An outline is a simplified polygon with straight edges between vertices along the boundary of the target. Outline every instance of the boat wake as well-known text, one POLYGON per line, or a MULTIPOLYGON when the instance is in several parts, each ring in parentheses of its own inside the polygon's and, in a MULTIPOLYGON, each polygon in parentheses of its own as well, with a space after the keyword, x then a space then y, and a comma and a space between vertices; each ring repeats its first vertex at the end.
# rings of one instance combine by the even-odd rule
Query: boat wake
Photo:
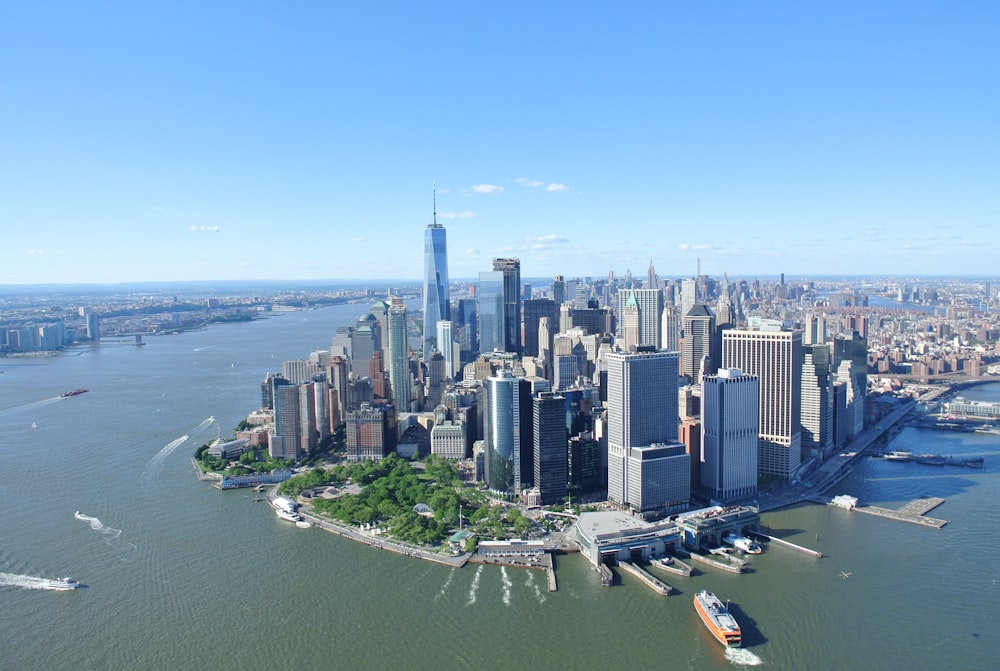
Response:
POLYGON ((501 566, 501 577, 503 588, 503 595, 502 599, 504 604, 508 606, 511 604, 511 592, 512 582, 507 573, 505 566, 501 566))
POLYGON ((526 586, 533 590, 539 603, 545 603, 546 599, 539 585, 534 578, 535 571, 531 570, 526 571, 527 575, 526 580, 526 586))
POLYGON ((725 657, 730 663, 739 666, 758 666, 763 664, 763 660, 752 652, 744 648, 739 648, 727 647, 725 650, 725 657))
POLYGON ((448 576, 445 582, 440 589, 438 594, 434 598, 435 601, 439 600, 444 597, 451 582, 454 576, 455 570, 450 570, 448 576))
POLYGON ((216 421, 214 415, 203 421, 192 430, 190 434, 183 435, 167 444, 156 453, 147 463, 140 478, 143 485, 154 480, 162 469, 163 464, 173 451, 192 438, 196 437, 216 421))
POLYGON ((35 576, 4 573, 0 573, 0 586, 19 587, 23 589, 59 591, 66 589, 64 588, 56 587, 53 580, 35 576))
POLYGON ((473 581, 470 587, 467 604, 469 606, 476 604, 476 593, 477 593, 483 569, 483 565, 480 565, 475 573, 473 581))
POLYGON ((63 400, 62 395, 31 402, 26 404, 0 410, 0 417, 5 417, 31 409, 42 407, 63 400))
POLYGON ((119 538, 123 534, 121 530, 105 526, 99 518, 88 516, 76 511, 73 518, 87 523, 91 529, 100 533, 110 540, 119 538))
POLYGON ((117 558, 123 562, 131 562, 137 550, 137 546, 130 542, 126 542, 121 540, 122 530, 107 526, 98 518, 86 515, 76 511, 74 514, 74 518, 88 524, 90 528, 100 534, 105 544, 112 548, 117 558))

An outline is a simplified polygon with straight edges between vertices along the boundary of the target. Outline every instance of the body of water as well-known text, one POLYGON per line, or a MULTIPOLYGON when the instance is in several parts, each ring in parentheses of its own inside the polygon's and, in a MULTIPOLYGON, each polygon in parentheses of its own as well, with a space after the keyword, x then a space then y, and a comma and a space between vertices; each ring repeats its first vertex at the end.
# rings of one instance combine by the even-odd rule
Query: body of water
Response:
MULTIPOLYGON (((372 549, 314 529, 302 530, 280 520, 249 491, 221 492, 195 479, 189 458, 197 446, 231 429, 260 402, 260 382, 285 359, 306 357, 313 349, 328 348, 337 326, 352 324, 367 306, 351 305, 287 314, 256 322, 215 326, 203 331, 147 339, 145 347, 116 344, 70 350, 57 358, 0 360, 0 604, 0 657, 9 669, 277 669, 662 668, 717 669, 756 665, 777 669, 992 669, 1000 653, 1000 633, 995 629, 999 554, 1000 436, 904 429, 889 448, 986 457, 983 471, 867 460, 832 492, 856 495, 865 503, 895 507, 920 496, 941 496, 948 501, 930 514, 952 522, 939 531, 819 505, 805 505, 766 514, 762 520, 772 533, 826 553, 818 560, 773 546, 752 561, 753 572, 739 576, 707 570, 690 578, 667 577, 680 594, 661 598, 626 574, 608 589, 579 554, 557 557, 559 592, 548 593, 543 573, 475 565, 454 569, 372 549), (695 590, 711 589, 730 604, 744 628, 745 649, 726 652, 708 635, 690 604, 695 590), (76 577, 88 587, 64 593, 45 589, 43 578, 76 577), (63 390, 89 388, 79 397, 59 398, 63 390)), ((966 389, 965 397, 1000 401, 1000 384, 966 389)))

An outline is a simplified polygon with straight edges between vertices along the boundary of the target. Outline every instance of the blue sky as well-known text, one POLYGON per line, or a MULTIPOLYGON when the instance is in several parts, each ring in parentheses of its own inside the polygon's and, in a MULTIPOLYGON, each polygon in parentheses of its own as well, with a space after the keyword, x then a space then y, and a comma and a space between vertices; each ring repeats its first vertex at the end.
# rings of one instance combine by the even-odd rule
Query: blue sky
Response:
POLYGON ((432 220, 431 184, 437 183, 438 220, 447 227, 451 277, 473 277, 497 256, 518 256, 525 276, 643 274, 651 258, 662 277, 693 276, 698 260, 709 275, 993 274, 1000 249, 1000 2, 666 2, 619 3, 559 2, 250 2, 6 3, 0 11, 0 226, 3 234, 0 284, 246 279, 420 278, 424 227, 432 220))

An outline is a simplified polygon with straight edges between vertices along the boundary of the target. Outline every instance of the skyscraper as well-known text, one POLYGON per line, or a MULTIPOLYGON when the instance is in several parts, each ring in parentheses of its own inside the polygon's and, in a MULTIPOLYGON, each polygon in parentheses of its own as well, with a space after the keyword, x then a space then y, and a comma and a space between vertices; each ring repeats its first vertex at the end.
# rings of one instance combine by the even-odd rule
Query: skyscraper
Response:
POLYGON ((493 262, 493 272, 501 272, 503 277, 503 297, 504 307, 503 330, 503 351, 515 353, 521 353, 521 311, 522 307, 520 285, 520 261, 516 258, 495 258, 493 262))
POLYGON ((505 331, 504 275, 501 271, 480 272, 477 294, 478 303, 479 337, 479 353, 487 354, 497 350, 504 351, 505 331))
POLYGON ((818 344, 803 346, 801 426, 802 426, 801 445, 803 458, 825 458, 833 448, 834 395, 833 391, 834 377, 831 367, 830 345, 818 344))
MULTIPOLYGON (((640 448, 655 445, 677 444, 678 434, 678 352, 641 351, 632 353, 612 352, 605 355, 608 379, 608 498, 621 505, 632 503, 628 500, 629 482, 626 462, 633 448, 640 448)), ((685 473, 685 480, 689 480, 689 475, 685 473)))
MULTIPOLYGON (((514 377, 510 371, 502 370, 487 380, 485 387, 486 394, 485 423, 485 477, 488 487, 493 491, 503 495, 512 495, 522 488, 522 442, 532 434, 530 416, 522 418, 524 408, 529 408, 530 385, 525 381, 514 377)), ((533 444, 527 441, 525 447, 533 444)))
POLYGON ((630 312, 634 309, 638 314, 638 345, 651 346, 659 350, 662 346, 662 315, 664 308, 663 293, 661 289, 647 289, 629 288, 620 290, 618 295, 623 331, 625 327, 626 309, 630 312))
POLYGON ((533 460, 534 484, 538 488, 542 504, 560 503, 567 494, 568 470, 568 446, 566 424, 566 401, 564 397, 552 392, 541 392, 532 399, 533 415, 533 460))
POLYGON ((758 452, 758 474, 776 476, 786 480, 793 477, 801 462, 801 427, 802 335, 800 331, 787 331, 770 328, 766 330, 729 329, 723 332, 722 367, 737 368, 748 374, 758 376, 760 387, 758 452))
POLYGON ((436 191, 435 191, 432 223, 425 230, 424 252, 423 331, 423 360, 428 360, 431 348, 435 346, 437 341, 437 321, 450 319, 449 284, 447 261, 446 229, 436 221, 436 191))
POLYGON ((715 317, 704 304, 695 304, 683 318, 683 329, 684 333, 682 366, 681 373, 687 377, 692 384, 699 385, 702 374, 714 372, 714 360, 719 355, 712 350, 715 333, 715 317), (704 357, 709 359, 708 370, 702 370, 704 357))
POLYGON ((725 502, 755 493, 757 487, 758 471, 758 445, 760 384, 755 376, 743 374, 740 370, 723 368, 715 375, 706 375, 702 381, 702 419, 700 480, 703 490, 709 497, 725 502))
POLYGON ((411 406, 412 386, 409 362, 407 338, 406 308, 401 299, 394 299, 388 311, 389 347, 389 378, 391 395, 395 405, 402 412, 409 412, 411 406))

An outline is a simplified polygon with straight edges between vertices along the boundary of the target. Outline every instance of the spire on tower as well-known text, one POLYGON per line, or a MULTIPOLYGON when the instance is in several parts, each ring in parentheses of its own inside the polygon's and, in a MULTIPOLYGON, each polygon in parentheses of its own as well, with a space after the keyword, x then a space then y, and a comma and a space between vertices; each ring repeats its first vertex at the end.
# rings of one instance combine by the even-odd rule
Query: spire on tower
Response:
POLYGON ((436 182, 432 182, 433 206, 433 219, 432 226, 437 227, 439 226, 436 219, 436 182))

